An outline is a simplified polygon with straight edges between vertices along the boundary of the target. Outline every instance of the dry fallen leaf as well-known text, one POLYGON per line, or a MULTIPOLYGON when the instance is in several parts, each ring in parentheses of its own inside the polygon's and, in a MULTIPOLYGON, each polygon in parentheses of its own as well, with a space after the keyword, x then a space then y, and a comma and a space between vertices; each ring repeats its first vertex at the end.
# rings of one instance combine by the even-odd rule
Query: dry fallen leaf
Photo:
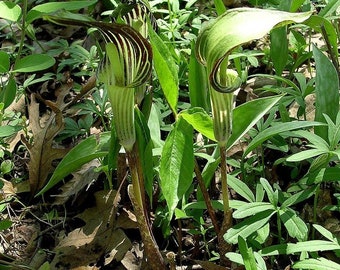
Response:
POLYGON ((73 178, 70 180, 60 188, 62 192, 57 195, 51 195, 57 198, 56 199, 53 204, 56 205, 62 205, 72 196, 77 197, 77 194, 87 186, 89 186, 93 181, 97 179, 100 173, 95 171, 95 167, 96 168, 100 166, 100 162, 96 159, 95 159, 90 162, 84 165, 78 170, 72 174, 73 178))
POLYGON ((54 160, 61 159, 68 151, 68 149, 60 148, 56 148, 54 145, 54 138, 64 127, 62 112, 67 105, 64 101, 65 97, 69 92, 72 86, 72 82, 62 86, 55 103, 47 100, 44 101, 47 106, 52 110, 50 114, 46 114, 40 117, 39 103, 36 100, 36 94, 31 94, 31 102, 28 107, 29 119, 29 128, 33 135, 33 142, 29 142, 23 135, 22 140, 26 146, 30 154, 29 169, 29 177, 31 192, 32 196, 40 189, 43 187, 49 174, 51 173, 54 167, 52 163, 54 160))
POLYGON ((81 269, 78 267, 83 267, 103 265, 108 265, 112 260, 121 261, 127 252, 131 247, 131 243, 125 234, 122 229, 116 227, 116 223, 115 219, 116 213, 116 209, 114 205, 117 193, 112 191, 100 191, 95 194, 96 202, 96 206, 92 208, 87 209, 77 217, 81 219, 86 223, 85 226, 76 229, 63 238, 55 249, 56 255, 51 264, 52 269, 61 269, 56 267, 62 266, 66 269, 81 269))

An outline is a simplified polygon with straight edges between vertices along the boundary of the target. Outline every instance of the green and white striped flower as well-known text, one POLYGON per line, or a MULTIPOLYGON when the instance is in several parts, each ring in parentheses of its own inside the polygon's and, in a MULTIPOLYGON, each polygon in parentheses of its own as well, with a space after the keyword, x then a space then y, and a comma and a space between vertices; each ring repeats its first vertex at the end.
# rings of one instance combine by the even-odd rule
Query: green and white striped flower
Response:
POLYGON ((135 90, 140 86, 144 85, 151 75, 152 65, 152 53, 150 44, 144 37, 132 28, 126 25, 115 24, 110 29, 106 29, 102 32, 107 42, 105 46, 106 52, 106 56, 98 73, 99 80, 103 82, 108 92, 113 112, 114 122, 116 133, 121 145, 129 152, 132 148, 136 139, 134 121, 135 90))

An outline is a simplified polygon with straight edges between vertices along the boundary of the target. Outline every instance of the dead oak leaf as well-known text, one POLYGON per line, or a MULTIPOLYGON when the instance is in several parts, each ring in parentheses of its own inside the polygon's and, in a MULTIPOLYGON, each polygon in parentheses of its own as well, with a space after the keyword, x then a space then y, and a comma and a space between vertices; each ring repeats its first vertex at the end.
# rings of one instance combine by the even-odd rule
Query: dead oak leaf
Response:
POLYGON ((67 105, 64 101, 65 97, 69 92, 73 84, 70 83, 63 86, 57 97, 57 101, 53 102, 46 100, 42 101, 52 110, 49 115, 45 114, 44 117, 40 117, 39 104, 36 100, 36 94, 31 94, 31 102, 28 106, 29 122, 29 128, 32 132, 33 138, 32 142, 28 141, 23 135, 21 139, 28 149, 30 156, 30 160, 28 164, 29 170, 30 193, 33 195, 45 185, 48 176, 54 168, 53 161, 64 157, 69 149, 61 148, 57 148, 53 146, 55 136, 64 128, 64 124, 62 112, 67 105))
POLYGON ((98 159, 95 159, 85 164, 78 170, 72 173, 72 179, 70 180, 59 189, 61 189, 61 193, 57 195, 50 195, 53 197, 57 197, 53 204, 56 205, 63 205, 68 201, 70 197, 74 196, 73 202, 74 202, 79 192, 90 185, 94 181, 99 177, 100 173, 94 169, 98 168, 101 164, 98 159))
POLYGON ((76 229, 68 234, 68 236, 61 240, 55 249, 56 255, 51 265, 53 269, 56 265, 68 267, 67 269, 75 269, 86 266, 97 265, 99 261, 105 259, 101 263, 107 266, 112 260, 121 261, 124 257, 126 253, 131 247, 131 243, 125 234, 122 229, 117 228, 115 220, 116 212, 115 206, 118 199, 116 191, 110 191, 100 191, 95 194, 96 202, 96 206, 85 210, 84 212, 77 216, 85 222, 85 226, 76 229))

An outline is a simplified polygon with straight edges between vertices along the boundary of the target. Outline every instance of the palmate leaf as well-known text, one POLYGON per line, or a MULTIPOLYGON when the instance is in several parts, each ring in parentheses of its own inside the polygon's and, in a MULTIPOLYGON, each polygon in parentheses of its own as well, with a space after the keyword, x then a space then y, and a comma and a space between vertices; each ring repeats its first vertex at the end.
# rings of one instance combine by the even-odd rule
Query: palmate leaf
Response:
POLYGON ((310 12, 302 13, 292 13, 274 10, 267 10, 252 8, 236 8, 227 11, 215 20, 207 24, 198 37, 196 45, 196 55, 198 60, 204 65, 206 65, 209 73, 209 77, 211 84, 215 90, 224 92, 225 86, 221 85, 218 79, 218 71, 222 63, 234 48, 252 40, 261 38, 265 35, 273 28, 277 26, 282 26, 293 22, 300 23, 309 18, 311 14, 310 12))
MULTIPOLYGON (((152 65, 152 51, 150 43, 139 33, 130 26, 123 24, 81 20, 72 19, 53 16, 46 16, 45 18, 55 23, 63 25, 75 25, 87 27, 95 27, 101 33, 107 44, 113 44, 116 50, 116 55, 108 55, 101 65, 101 70, 99 73, 104 70, 104 74, 105 78, 100 78, 104 81, 121 87, 133 88, 141 85, 147 81, 151 75, 152 65), (106 65, 114 62, 115 67, 114 69, 106 65), (120 64, 120 68, 116 67, 120 64), (111 76, 107 77, 109 73, 111 76)), ((110 46, 111 52, 115 50, 110 46)))

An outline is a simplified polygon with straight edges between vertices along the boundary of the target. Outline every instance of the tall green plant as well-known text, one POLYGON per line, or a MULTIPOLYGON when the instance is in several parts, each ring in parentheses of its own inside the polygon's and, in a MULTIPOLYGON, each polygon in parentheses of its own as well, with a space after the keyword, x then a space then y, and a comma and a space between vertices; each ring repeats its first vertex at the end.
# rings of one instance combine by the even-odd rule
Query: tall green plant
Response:
POLYGON ((229 248, 223 242, 223 235, 231 226, 231 210, 229 206, 227 177, 226 164, 226 146, 231 134, 233 101, 233 97, 232 93, 240 86, 241 81, 236 72, 228 69, 228 57, 232 50, 246 42, 263 37, 267 33, 273 28, 279 25, 281 26, 293 22, 301 22, 307 19, 312 13, 306 13, 296 14, 279 11, 243 8, 229 10, 207 25, 201 32, 197 40, 196 47, 196 52, 197 58, 206 68, 210 84, 209 90, 213 115, 213 121, 214 133, 220 149, 220 159, 222 190, 222 195, 224 207, 224 217, 219 235, 220 254, 223 261, 224 255, 229 248))

